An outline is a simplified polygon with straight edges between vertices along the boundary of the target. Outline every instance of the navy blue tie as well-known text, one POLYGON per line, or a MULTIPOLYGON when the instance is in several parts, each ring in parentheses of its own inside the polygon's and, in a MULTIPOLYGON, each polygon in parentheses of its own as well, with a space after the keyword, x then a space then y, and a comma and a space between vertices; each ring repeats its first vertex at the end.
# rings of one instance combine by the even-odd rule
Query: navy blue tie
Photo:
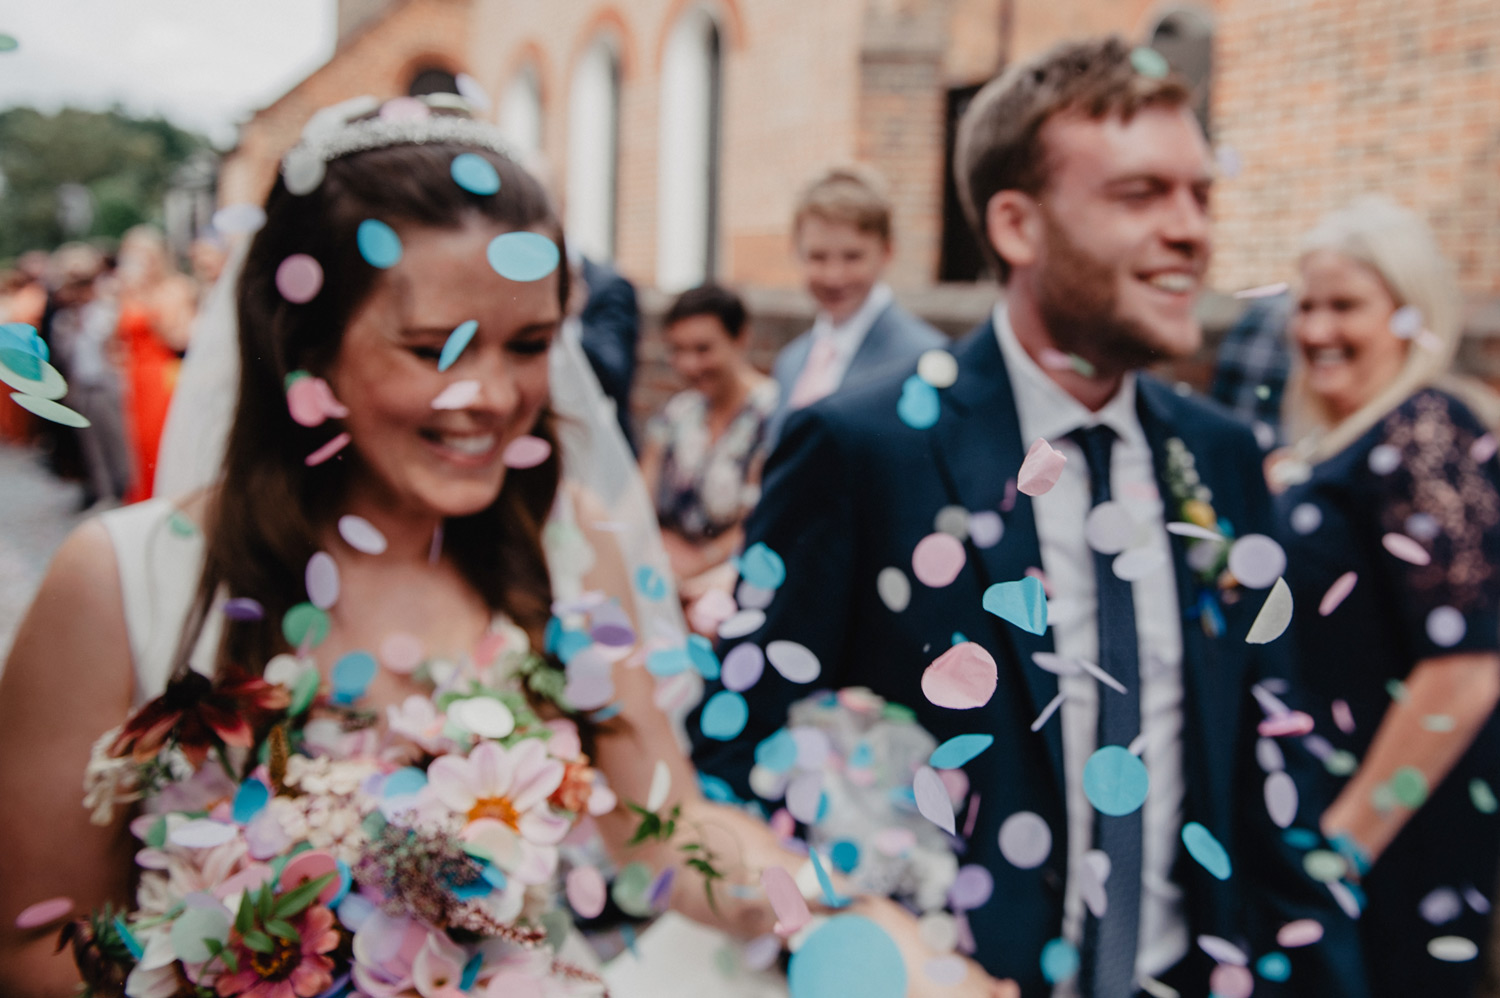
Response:
MULTIPOLYGON (((1140 809, 1120 817, 1095 813, 1093 846, 1110 857, 1106 915, 1101 919, 1088 912, 1084 924, 1080 981, 1082 998, 1129 998, 1137 993, 1135 980, 1142 865, 1142 817, 1140 809)), ((1129 746, 1140 734, 1139 654, 1131 584, 1114 574, 1111 557, 1095 551, 1093 555, 1096 586, 1100 667, 1126 687, 1123 695, 1100 684, 1097 745, 1129 746)), ((1092 505, 1110 501, 1111 452, 1116 434, 1103 425, 1078 429, 1069 435, 1081 446, 1089 466, 1092 505)))

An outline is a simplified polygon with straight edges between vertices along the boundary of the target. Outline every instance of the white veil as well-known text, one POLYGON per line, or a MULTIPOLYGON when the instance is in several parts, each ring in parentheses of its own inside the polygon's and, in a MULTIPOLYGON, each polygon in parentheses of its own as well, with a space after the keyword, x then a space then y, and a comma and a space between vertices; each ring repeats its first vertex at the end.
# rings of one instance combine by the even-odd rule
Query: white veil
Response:
MULTIPOLYGON (((582 350, 576 321, 569 320, 554 342, 550 355, 551 410, 555 413, 564 485, 545 534, 546 547, 555 600, 574 601, 584 593, 584 575, 594 563, 594 553, 586 536, 615 538, 630 576, 629 594, 613 593, 634 615, 642 640, 681 645, 686 632, 653 506, 613 410, 582 350), (635 580, 642 569, 649 569, 660 585, 642 586, 635 580)), ((242 236, 199 312, 162 435, 153 493, 170 499, 211 486, 219 478, 239 390, 239 353, 236 295, 251 237, 242 236)))

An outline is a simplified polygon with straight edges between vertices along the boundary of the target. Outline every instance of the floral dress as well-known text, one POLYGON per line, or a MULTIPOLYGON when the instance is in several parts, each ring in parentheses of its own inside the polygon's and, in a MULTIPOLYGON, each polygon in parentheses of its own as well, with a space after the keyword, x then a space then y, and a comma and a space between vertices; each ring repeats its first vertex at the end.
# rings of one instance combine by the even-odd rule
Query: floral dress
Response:
POLYGON ((711 439, 707 420, 709 404, 703 395, 693 389, 676 394, 647 426, 647 440, 663 448, 663 463, 655 501, 660 524, 691 541, 712 538, 737 525, 759 499, 759 488, 748 482, 751 466, 765 439, 767 424, 777 406, 780 391, 774 381, 766 380, 750 392, 744 404, 717 440, 711 439))

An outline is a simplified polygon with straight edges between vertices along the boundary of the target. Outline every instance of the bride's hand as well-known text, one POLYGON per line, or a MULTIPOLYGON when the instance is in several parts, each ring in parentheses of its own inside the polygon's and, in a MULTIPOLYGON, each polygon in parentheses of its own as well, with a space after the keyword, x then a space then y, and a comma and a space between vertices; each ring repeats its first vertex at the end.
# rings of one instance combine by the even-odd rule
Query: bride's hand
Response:
POLYGON ((930 948, 921 937, 917 919, 909 911, 885 897, 865 895, 856 898, 849 910, 870 919, 882 928, 897 945, 907 969, 907 998, 1020 998, 1020 988, 1011 980, 1000 981, 990 976, 973 960, 965 959, 967 974, 957 985, 939 984, 926 976, 924 967, 928 960, 947 955, 930 948))

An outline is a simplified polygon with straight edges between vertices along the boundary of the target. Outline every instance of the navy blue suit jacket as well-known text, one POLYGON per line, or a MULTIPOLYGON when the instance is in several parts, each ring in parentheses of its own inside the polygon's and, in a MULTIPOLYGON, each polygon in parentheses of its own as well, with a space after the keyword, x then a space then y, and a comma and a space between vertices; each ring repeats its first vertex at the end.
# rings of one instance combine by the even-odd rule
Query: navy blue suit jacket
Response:
POLYGON ((606 265, 584 258, 582 262, 583 277, 588 287, 588 297, 580 318, 582 347, 606 395, 615 402, 618 421, 633 451, 636 446, 631 424, 630 395, 635 371, 639 323, 639 310, 634 286, 617 272, 606 265))
MULTIPOLYGON (((763 499, 747 524, 747 544, 764 542, 784 558, 788 574, 753 641, 794 640, 813 650, 823 665, 818 688, 862 686, 909 708, 938 740, 979 731, 994 735, 995 744, 964 768, 983 801, 964 861, 981 863, 995 876, 993 898, 969 915, 981 964, 998 977, 1015 978, 1027 997, 1051 994, 1038 964, 1043 945, 1061 934, 1067 839, 1060 718, 1033 734, 1029 725, 1058 692, 1057 677, 1032 664, 1033 653, 1052 649, 1051 635, 1033 636, 982 610, 982 593, 992 583, 1016 580, 1041 560, 1030 498, 1020 494, 1004 517, 1004 537, 989 550, 967 545, 968 562, 954 583, 938 590, 915 583, 908 609, 894 614, 877 595, 876 576, 887 565, 909 571, 912 552, 944 505, 998 511, 1026 450, 994 326, 989 321, 954 347, 960 374, 942 394, 940 420, 929 430, 912 429, 896 416, 904 370, 793 414, 766 471, 763 499), (936 707, 921 693, 921 673, 954 639, 955 631, 984 646, 999 663, 999 688, 985 707, 961 712, 936 707), (1051 856, 1037 869, 1020 870, 1000 856, 997 831, 1005 818, 1022 809, 1040 814, 1054 832, 1051 856)), ((1253 749, 1260 712, 1249 688, 1280 668, 1276 646, 1258 649, 1243 640, 1265 594, 1250 592, 1224 609, 1228 633, 1210 641, 1196 621, 1184 624, 1184 821, 1200 821, 1226 846, 1235 866, 1229 881, 1219 882, 1182 850, 1172 878, 1183 888, 1191 937, 1208 934, 1235 941, 1256 958, 1273 948, 1275 930, 1294 918, 1317 917, 1327 928, 1322 944, 1288 952, 1294 970, 1285 991, 1258 980, 1256 994, 1364 995, 1355 931, 1324 887, 1311 881, 1267 814, 1253 749)), ((1166 439, 1180 437, 1193 454, 1218 511, 1241 534, 1269 531, 1271 513, 1254 437, 1220 410, 1144 376, 1138 382, 1139 413, 1163 480, 1166 439)), ((748 779, 755 745, 784 724, 788 706, 813 692, 768 669, 747 695, 751 719, 742 737, 727 743, 704 739, 692 717, 696 764, 752 800, 748 779)), ((1168 979, 1184 996, 1207 994, 1211 965, 1196 946, 1168 979)), ((1174 537, 1179 597, 1185 618, 1194 603, 1196 582, 1184 563, 1184 540, 1174 537)), ((1298 820, 1313 827, 1322 806, 1308 799, 1298 820)), ((1289 768, 1311 762, 1296 744, 1286 743, 1289 768)))

